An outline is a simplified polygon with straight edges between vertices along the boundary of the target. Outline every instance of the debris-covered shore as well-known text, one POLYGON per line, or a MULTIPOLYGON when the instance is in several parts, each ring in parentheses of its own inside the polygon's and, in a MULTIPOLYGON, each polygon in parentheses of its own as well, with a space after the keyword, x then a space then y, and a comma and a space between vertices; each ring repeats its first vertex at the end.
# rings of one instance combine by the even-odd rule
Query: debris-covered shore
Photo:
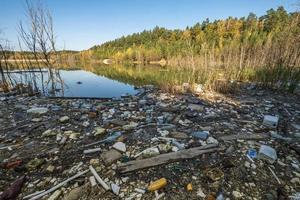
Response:
POLYGON ((209 92, 198 94, 168 94, 152 87, 145 87, 144 92, 137 96, 126 96, 122 98, 109 100, 85 99, 54 99, 43 97, 13 96, 8 97, 2 96, 0 103, 0 182, 0 199, 63 199, 67 200, 84 199, 215 199, 300 199, 300 95, 283 93, 257 88, 243 88, 239 93, 226 96, 209 92))

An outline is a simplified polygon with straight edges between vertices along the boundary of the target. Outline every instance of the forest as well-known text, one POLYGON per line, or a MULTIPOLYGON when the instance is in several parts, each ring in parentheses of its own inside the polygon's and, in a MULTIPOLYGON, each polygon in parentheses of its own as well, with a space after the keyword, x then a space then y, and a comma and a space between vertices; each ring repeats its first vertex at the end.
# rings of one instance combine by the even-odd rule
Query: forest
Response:
POLYGON ((103 59, 108 58, 113 59, 117 63, 132 63, 146 64, 156 62, 166 65, 192 69, 193 71, 202 69, 202 74, 213 69, 217 69, 217 73, 207 75, 211 80, 221 79, 243 81, 247 80, 261 82, 273 85, 278 84, 290 87, 292 91, 300 80, 300 17, 299 12, 289 13, 281 6, 276 9, 271 9, 266 11, 265 15, 259 17, 252 13, 245 17, 240 18, 228 17, 227 19, 211 21, 208 19, 191 27, 187 27, 183 30, 170 30, 159 27, 119 38, 105 43, 101 45, 97 45, 88 50, 81 52, 81 57, 86 58, 103 59), (222 73, 218 73, 221 69, 222 73))
POLYGON ((273 60, 275 58, 278 64, 299 65, 299 34, 300 36, 299 12, 289 13, 282 7, 278 7, 277 11, 273 9, 268 10, 264 16, 258 17, 252 12, 247 17, 239 18, 230 17, 223 20, 216 20, 212 22, 208 19, 184 30, 170 30, 156 26, 153 30, 147 30, 127 36, 92 47, 89 52, 84 52, 98 59, 112 58, 117 62, 126 60, 131 61, 138 61, 143 63, 147 63, 151 61, 158 61, 162 59, 166 60, 169 64, 180 65, 223 66, 228 66, 232 65, 236 66, 249 67, 259 66, 269 64, 275 64, 273 60))

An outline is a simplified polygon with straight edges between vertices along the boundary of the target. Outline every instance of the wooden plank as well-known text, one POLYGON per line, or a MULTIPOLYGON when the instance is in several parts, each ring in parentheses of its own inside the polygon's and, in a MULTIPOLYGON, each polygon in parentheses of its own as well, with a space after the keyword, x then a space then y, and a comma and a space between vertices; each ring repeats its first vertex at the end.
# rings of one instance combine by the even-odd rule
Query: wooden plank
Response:
POLYGON ((224 141, 237 140, 239 139, 244 140, 260 140, 268 138, 268 135, 262 134, 238 134, 236 135, 231 135, 223 136, 218 139, 220 139, 224 141))
POLYGON ((125 163, 122 163, 118 165, 118 170, 120 173, 124 173, 133 171, 147 168, 164 164, 175 162, 180 160, 189 159, 196 157, 202 154, 215 152, 218 151, 224 150, 224 148, 220 148, 217 144, 209 144, 209 145, 198 147, 193 148, 165 154, 163 154, 153 157, 145 159, 139 160, 130 161, 125 163))

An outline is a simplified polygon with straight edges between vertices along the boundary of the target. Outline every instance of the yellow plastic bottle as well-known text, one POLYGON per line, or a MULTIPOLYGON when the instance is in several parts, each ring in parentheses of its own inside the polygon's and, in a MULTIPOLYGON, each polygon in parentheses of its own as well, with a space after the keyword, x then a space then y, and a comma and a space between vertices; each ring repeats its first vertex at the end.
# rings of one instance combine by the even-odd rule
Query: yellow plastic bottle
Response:
POLYGON ((167 185, 167 180, 164 178, 162 178, 153 182, 148 186, 148 190, 151 191, 155 191, 162 188, 167 185))
POLYGON ((192 184, 190 182, 187 186, 187 190, 190 191, 194 190, 193 189, 192 184))

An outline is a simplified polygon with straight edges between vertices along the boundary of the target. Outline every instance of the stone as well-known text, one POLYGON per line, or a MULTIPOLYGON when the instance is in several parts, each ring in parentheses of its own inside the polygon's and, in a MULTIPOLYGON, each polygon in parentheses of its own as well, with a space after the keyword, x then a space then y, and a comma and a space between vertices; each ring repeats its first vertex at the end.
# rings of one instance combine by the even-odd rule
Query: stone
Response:
POLYGON ((244 165, 246 168, 250 168, 251 164, 247 161, 245 161, 244 165))
POLYGON ((204 106, 196 104, 189 104, 188 107, 188 109, 199 112, 203 112, 204 110, 204 106))
POLYGON ((93 187, 97 185, 96 180, 94 176, 90 176, 89 179, 91 186, 93 187))
POLYGON ((138 125, 139 124, 135 122, 131 122, 128 124, 121 127, 125 130, 130 130, 135 129, 138 125))
POLYGON ((200 198, 205 198, 206 196, 203 191, 202 188, 199 188, 197 192, 197 196, 202 197, 200 198))
POLYGON ((120 190, 120 186, 119 186, 116 184, 112 183, 111 186, 111 188, 114 194, 119 195, 120 190))
POLYGON ((60 196, 62 193, 62 191, 61 190, 57 190, 46 200, 57 200, 60 196))
POLYGON ((168 152, 172 150, 172 145, 168 144, 159 144, 158 147, 160 152, 164 152, 164 153, 168 152))
POLYGON ((207 144, 218 144, 219 143, 217 139, 216 141, 216 139, 212 137, 208 137, 207 141, 206 139, 207 144))
POLYGON ((300 179, 297 177, 293 178, 292 178, 290 182, 294 184, 296 184, 300 185, 300 179))
POLYGON ((96 136, 101 135, 106 132, 106 129, 100 127, 96 127, 94 131, 94 136, 96 136))
POLYGON ((29 110, 28 108, 27 113, 32 114, 37 114, 41 115, 47 113, 48 112, 48 108, 40 107, 35 107, 30 109, 29 110))
POLYGON ((48 137, 55 136, 58 134, 56 132, 50 129, 47 130, 42 133, 42 137, 48 137))
POLYGON ((36 158, 32 160, 27 163, 26 168, 30 170, 34 170, 38 168, 42 165, 44 164, 45 160, 43 159, 36 158))
POLYGON ((69 121, 70 118, 68 116, 64 116, 62 117, 58 120, 62 123, 66 123, 65 122, 69 121))
POLYGON ((197 93, 202 93, 203 92, 203 88, 204 88, 202 84, 195 84, 194 87, 194 92, 197 93))
POLYGON ((88 121, 85 121, 85 123, 84 121, 82 125, 85 127, 88 127, 90 124, 88 121))
POLYGON ((69 137, 70 139, 74 140, 78 139, 78 138, 80 134, 81 133, 71 131, 70 129, 69 131, 65 131, 64 134, 65 135, 69 137))
POLYGON ((35 122, 41 122, 42 120, 42 118, 34 118, 30 121, 35 122))
POLYGON ((171 132, 169 136, 176 139, 187 139, 188 137, 189 136, 185 133, 176 131, 177 132, 171 132))
POLYGON ((233 191, 232 194, 236 199, 241 199, 243 196, 243 194, 237 191, 233 191))
POLYGON ((66 195, 65 196, 63 199, 64 200, 76 200, 80 199, 80 198, 83 194, 84 190, 84 186, 80 186, 82 187, 78 187, 73 189, 66 195))
POLYGON ((196 138, 198 139, 205 140, 208 138, 209 132, 207 131, 195 131, 197 132, 193 132, 191 135, 196 138))
POLYGON ((89 165, 96 166, 100 165, 100 160, 98 159, 91 159, 89 163, 91 164, 89 165))
POLYGON ((118 150, 112 149, 111 150, 104 152, 101 154, 101 158, 102 158, 105 164, 105 165, 109 165, 115 162, 121 158, 122 156, 122 154, 117 151, 118 150))
POLYGON ((113 148, 121 152, 126 152, 126 145, 122 142, 116 142, 113 146, 113 148))
POLYGON ((123 126, 127 124, 127 122, 122 120, 114 119, 110 121, 109 122, 109 123, 115 126, 123 126))
POLYGON ((162 137, 167 137, 169 135, 169 131, 167 130, 158 130, 158 131, 162 137))
POLYGON ((51 165, 49 165, 46 170, 47 171, 51 173, 55 170, 55 166, 51 165))
POLYGON ((292 125, 295 129, 300 130, 300 124, 297 124, 293 123, 292 125))
POLYGON ((148 100, 141 99, 140 101, 139 99, 139 104, 142 105, 146 105, 147 101, 148 100))

